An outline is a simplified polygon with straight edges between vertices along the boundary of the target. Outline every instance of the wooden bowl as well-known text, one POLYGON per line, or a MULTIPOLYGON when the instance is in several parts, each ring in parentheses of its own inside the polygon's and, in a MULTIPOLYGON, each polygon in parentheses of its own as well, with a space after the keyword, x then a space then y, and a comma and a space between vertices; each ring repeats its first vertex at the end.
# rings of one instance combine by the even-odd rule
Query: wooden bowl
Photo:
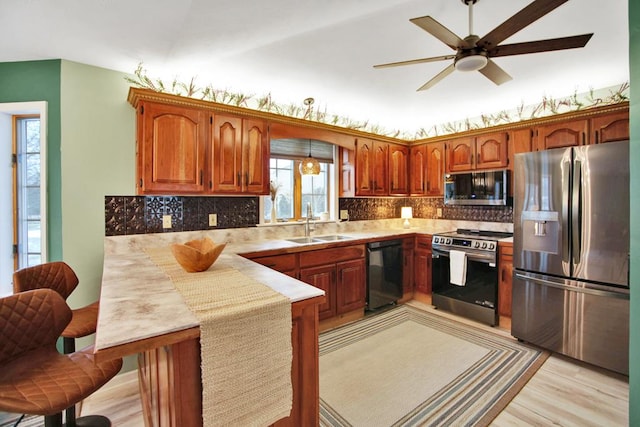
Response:
POLYGON ((171 249, 174 256, 183 269, 188 272, 201 272, 207 270, 217 259, 225 247, 226 243, 217 244, 207 237, 202 239, 190 241, 183 244, 172 244, 171 249))

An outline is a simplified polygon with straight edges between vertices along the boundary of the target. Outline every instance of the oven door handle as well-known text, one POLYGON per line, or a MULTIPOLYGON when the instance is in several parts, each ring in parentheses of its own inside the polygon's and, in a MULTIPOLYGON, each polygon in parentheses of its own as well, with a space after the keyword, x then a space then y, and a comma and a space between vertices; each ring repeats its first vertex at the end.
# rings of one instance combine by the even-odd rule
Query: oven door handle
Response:
MULTIPOLYGON (((467 257, 468 261, 479 262, 487 264, 491 267, 496 267, 495 257, 488 257, 478 256, 473 253, 467 253, 467 257)), ((446 251, 436 249, 432 249, 432 258, 437 258, 444 257, 449 258, 449 253, 446 251)))

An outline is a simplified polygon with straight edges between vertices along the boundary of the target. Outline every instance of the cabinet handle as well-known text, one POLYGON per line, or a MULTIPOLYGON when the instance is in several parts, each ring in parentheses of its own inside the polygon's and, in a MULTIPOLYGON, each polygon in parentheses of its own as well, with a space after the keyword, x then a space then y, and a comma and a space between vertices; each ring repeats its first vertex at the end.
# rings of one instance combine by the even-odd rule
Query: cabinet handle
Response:
POLYGON ((249 176, 247 171, 245 174, 245 183, 248 187, 249 183, 249 176))
POLYGON ((372 179, 371 181, 370 179, 369 184, 370 189, 373 189, 373 184, 374 186, 372 179))
POLYGON ((237 185, 241 185, 241 175, 239 171, 237 174, 237 185))
POLYGON ((596 131, 594 135, 595 139, 595 144, 598 144, 599 142, 599 131, 596 131))
POLYGON ((200 184, 202 187, 203 183, 203 170, 201 170, 200 173, 200 184))
POLYGON ((477 156, 477 163, 481 163, 481 155, 480 152, 477 156))
POLYGON ((582 134, 582 145, 585 145, 586 143, 586 134, 584 131, 582 134))

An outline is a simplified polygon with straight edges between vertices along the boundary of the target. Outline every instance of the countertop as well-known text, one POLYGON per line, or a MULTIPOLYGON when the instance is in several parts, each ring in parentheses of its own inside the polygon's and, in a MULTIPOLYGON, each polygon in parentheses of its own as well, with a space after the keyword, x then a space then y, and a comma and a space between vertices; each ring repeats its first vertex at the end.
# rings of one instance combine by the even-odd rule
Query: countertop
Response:
POLYGON ((223 253, 211 268, 221 265, 229 266, 286 296, 293 302, 324 296, 324 291, 244 258, 239 254, 276 253, 291 253, 353 243, 359 244, 378 239, 400 238, 413 234, 430 234, 443 231, 442 227, 423 227, 364 230, 333 230, 315 233, 314 237, 319 235, 338 234, 350 239, 333 242, 315 242, 301 245, 287 240, 288 236, 280 238, 255 239, 260 233, 257 228, 233 232, 220 230, 216 233, 196 232, 165 233, 161 234, 105 237, 104 265, 100 301, 100 307, 94 352, 104 354, 118 347, 126 346, 128 350, 119 352, 133 354, 141 350, 140 346, 130 345, 181 331, 197 336, 199 324, 195 316, 189 309, 166 275, 151 261, 144 251, 144 247, 157 247, 199 238, 208 235, 215 241, 227 240, 228 244, 223 253))

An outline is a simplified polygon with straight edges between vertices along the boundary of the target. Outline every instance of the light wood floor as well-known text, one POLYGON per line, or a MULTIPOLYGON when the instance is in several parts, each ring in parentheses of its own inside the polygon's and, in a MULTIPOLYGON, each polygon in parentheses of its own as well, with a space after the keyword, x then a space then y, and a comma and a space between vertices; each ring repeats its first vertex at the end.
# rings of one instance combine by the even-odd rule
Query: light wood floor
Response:
MULTIPOLYGON (((507 426, 602 426, 617 427, 628 426, 628 378, 623 376, 557 355, 552 355, 502 413, 493 421, 492 426, 502 427, 507 426)), ((108 416, 116 427, 139 427, 144 425, 138 391, 137 376, 136 372, 128 372, 117 377, 85 401, 82 414, 102 414, 108 416)), ((477 326, 488 328, 509 337, 509 330, 486 326, 439 311, 435 313, 477 326)), ((432 311, 432 306, 412 301, 410 304, 432 311)))

